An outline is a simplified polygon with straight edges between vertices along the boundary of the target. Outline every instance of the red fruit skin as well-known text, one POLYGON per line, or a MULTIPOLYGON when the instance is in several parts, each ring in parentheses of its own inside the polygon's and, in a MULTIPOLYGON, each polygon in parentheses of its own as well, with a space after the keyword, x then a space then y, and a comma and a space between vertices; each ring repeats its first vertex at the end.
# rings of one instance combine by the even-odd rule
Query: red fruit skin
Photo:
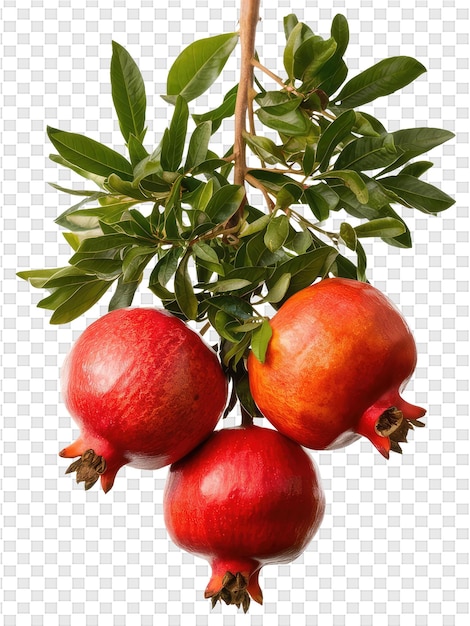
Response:
POLYGON ((267 350, 265 362, 261 363, 252 352, 248 359, 248 367, 250 387, 254 400, 265 417, 281 432, 308 448, 319 450, 343 447, 357 440, 361 434, 366 436, 387 459, 390 451, 390 438, 376 433, 376 423, 383 412, 395 406, 408 420, 424 416, 425 411, 404 401, 400 395, 416 366, 417 356, 414 339, 404 319, 393 303, 381 292, 369 284, 349 279, 328 278, 298 292, 285 302, 271 320, 272 336, 267 350))
POLYGON ((111 489, 117 471, 125 464, 144 469, 157 469, 178 460, 209 436, 218 422, 227 401, 227 382, 216 354, 199 335, 180 320, 166 311, 153 308, 125 308, 110 312, 91 324, 81 335, 66 358, 61 373, 62 394, 67 408, 81 430, 80 438, 59 454, 65 457, 79 456, 89 449, 105 459, 107 468, 100 478, 104 491, 111 489))
POLYGON ((212 597, 220 591, 225 573, 241 573, 248 582, 247 591, 255 601, 262 603, 262 594, 258 580, 259 570, 267 563, 289 563, 303 552, 320 526, 324 514, 325 500, 316 466, 306 451, 296 443, 274 430, 250 425, 215 431, 203 444, 185 458, 171 466, 164 492, 164 520, 171 538, 180 547, 207 560, 212 568, 212 576, 205 593, 205 597, 212 597))

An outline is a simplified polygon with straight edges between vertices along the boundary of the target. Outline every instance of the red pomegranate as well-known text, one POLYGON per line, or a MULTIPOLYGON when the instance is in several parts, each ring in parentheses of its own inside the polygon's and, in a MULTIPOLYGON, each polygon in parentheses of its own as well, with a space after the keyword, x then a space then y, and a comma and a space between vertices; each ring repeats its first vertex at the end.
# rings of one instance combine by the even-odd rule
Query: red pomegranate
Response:
POLYGON ((249 378, 252 395, 263 415, 280 431, 302 445, 317 450, 343 447, 358 439, 360 435, 367 437, 384 457, 388 458, 390 449, 400 452, 399 442, 406 441, 407 429, 423 424, 416 421, 426 411, 403 400, 400 394, 415 369, 417 357, 414 339, 402 315, 388 298, 370 284, 349 279, 328 278, 298 292, 285 302, 271 320, 272 335, 263 364, 251 353, 248 359, 249 378))
POLYGON ((112 487, 117 471, 126 464, 143 469, 157 469, 180 459, 210 435, 222 414, 227 398, 227 383, 216 353, 205 344, 200 335, 170 313, 153 308, 123 308, 108 313, 90 325, 81 335, 66 358, 62 371, 62 392, 66 406, 81 430, 80 438, 60 452, 61 457, 82 457, 69 467, 68 472, 77 471, 77 482, 84 482, 87 490, 101 477, 102 488, 106 492, 112 487))
POLYGON ((262 593, 258 579, 260 569, 268 563, 289 563, 303 552, 319 527, 324 513, 325 501, 316 467, 307 452, 297 444, 274 430, 251 425, 217 430, 199 447, 189 455, 171 466, 164 493, 164 518, 170 536, 178 546, 207 560, 212 568, 212 576, 205 592, 205 597, 212 598, 212 607, 220 600, 248 610, 251 598, 262 604, 262 593))

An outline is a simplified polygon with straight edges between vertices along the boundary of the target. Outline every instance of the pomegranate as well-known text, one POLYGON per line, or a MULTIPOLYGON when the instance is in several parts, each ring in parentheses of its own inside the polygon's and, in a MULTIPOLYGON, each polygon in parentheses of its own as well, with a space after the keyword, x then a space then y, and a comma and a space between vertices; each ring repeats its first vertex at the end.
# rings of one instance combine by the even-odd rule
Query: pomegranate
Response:
POLYGON ((164 518, 170 536, 178 546, 207 560, 212 567, 212 575, 204 596, 212 599, 212 607, 220 600, 248 610, 251 598, 262 604, 262 593, 258 578, 261 568, 268 563, 287 563, 299 556, 314 536, 323 518, 325 501, 316 467, 307 452, 300 446, 275 430, 251 425, 217 430, 199 447, 186 457, 171 466, 164 492, 164 518))
POLYGON ((400 395, 416 366, 417 354, 414 339, 400 312, 386 296, 369 284, 349 279, 327 278, 296 293, 283 304, 271 320, 272 335, 263 364, 253 354, 249 355, 247 364, 252 395, 263 415, 281 432, 307 448, 319 450, 343 447, 363 436, 367 437, 384 457, 388 459, 390 450, 401 452, 399 442, 406 441, 407 429, 424 425, 416 419, 425 415, 425 410, 406 402, 400 395))
POLYGON ((60 452, 61 457, 82 457, 69 467, 68 472, 77 471, 77 482, 84 482, 87 490, 100 478, 104 492, 111 490, 117 471, 126 464, 143 469, 157 469, 180 459, 210 435, 219 420, 227 400, 227 383, 216 353, 206 345, 198 333, 189 328, 185 323, 166 311, 153 308, 123 308, 108 313, 90 325, 80 336, 67 356, 61 373, 62 391, 66 406, 81 430, 80 438, 60 452))

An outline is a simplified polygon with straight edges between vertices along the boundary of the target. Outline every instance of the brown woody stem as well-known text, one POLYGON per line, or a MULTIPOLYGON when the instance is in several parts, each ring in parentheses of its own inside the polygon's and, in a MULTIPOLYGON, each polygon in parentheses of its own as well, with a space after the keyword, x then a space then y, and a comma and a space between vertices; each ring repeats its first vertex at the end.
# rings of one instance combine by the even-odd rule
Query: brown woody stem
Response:
POLYGON ((234 184, 244 185, 246 170, 246 145, 243 135, 246 130, 246 120, 249 101, 253 87, 253 67, 252 62, 255 50, 255 44, 256 28, 259 21, 259 12, 260 0, 241 0, 240 11, 240 34, 241 56, 240 76, 235 109, 235 130, 234 151, 235 157, 234 184))

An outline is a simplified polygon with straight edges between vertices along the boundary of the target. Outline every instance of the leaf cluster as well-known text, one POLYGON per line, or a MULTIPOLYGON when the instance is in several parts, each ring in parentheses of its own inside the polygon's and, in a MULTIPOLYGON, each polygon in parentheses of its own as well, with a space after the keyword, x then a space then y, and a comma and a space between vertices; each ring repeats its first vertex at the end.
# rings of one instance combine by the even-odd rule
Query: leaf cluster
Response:
MULTIPOLYGON (((345 56, 349 39, 348 21, 340 14, 334 18, 328 39, 318 35, 291 14, 285 18, 284 77, 278 77, 278 90, 265 90, 262 82, 266 68, 256 61, 256 94, 248 107, 252 114, 249 132, 244 133, 244 143, 260 163, 244 172, 246 186, 261 191, 265 199, 265 210, 251 206, 246 187, 233 184, 234 148, 221 155, 211 150, 211 138, 225 120, 234 116, 238 90, 235 84, 216 108, 199 115, 190 112, 190 103, 209 90, 238 44, 238 33, 223 34, 191 43, 178 57, 169 71, 165 99, 173 109, 170 121, 156 148, 146 148, 146 88, 137 64, 121 45, 113 41, 110 71, 112 99, 126 148, 126 155, 85 136, 48 127, 48 136, 56 152, 49 158, 95 184, 94 190, 57 188, 79 200, 56 219, 73 251, 67 267, 19 272, 20 277, 51 293, 37 305, 52 311, 51 323, 67 323, 85 312, 112 288, 109 309, 130 306, 145 275, 150 289, 166 309, 185 320, 207 321, 221 337, 223 362, 236 371, 250 347, 263 360, 271 329, 256 307, 267 302, 276 309, 295 292, 329 275, 366 280, 367 259, 361 239, 378 237, 390 245, 407 249, 413 244, 410 231, 399 211, 399 206, 434 215, 450 207, 455 201, 441 190, 422 179, 433 163, 415 159, 452 138, 452 132, 434 128, 411 128, 388 132, 382 123, 362 108, 377 99, 398 92, 420 76, 426 69, 414 58, 399 56, 385 59, 349 79, 345 56), (341 219, 340 229, 332 233, 326 225, 332 217, 341 219)), ((243 374, 237 378, 241 390, 245 382, 243 374)))

